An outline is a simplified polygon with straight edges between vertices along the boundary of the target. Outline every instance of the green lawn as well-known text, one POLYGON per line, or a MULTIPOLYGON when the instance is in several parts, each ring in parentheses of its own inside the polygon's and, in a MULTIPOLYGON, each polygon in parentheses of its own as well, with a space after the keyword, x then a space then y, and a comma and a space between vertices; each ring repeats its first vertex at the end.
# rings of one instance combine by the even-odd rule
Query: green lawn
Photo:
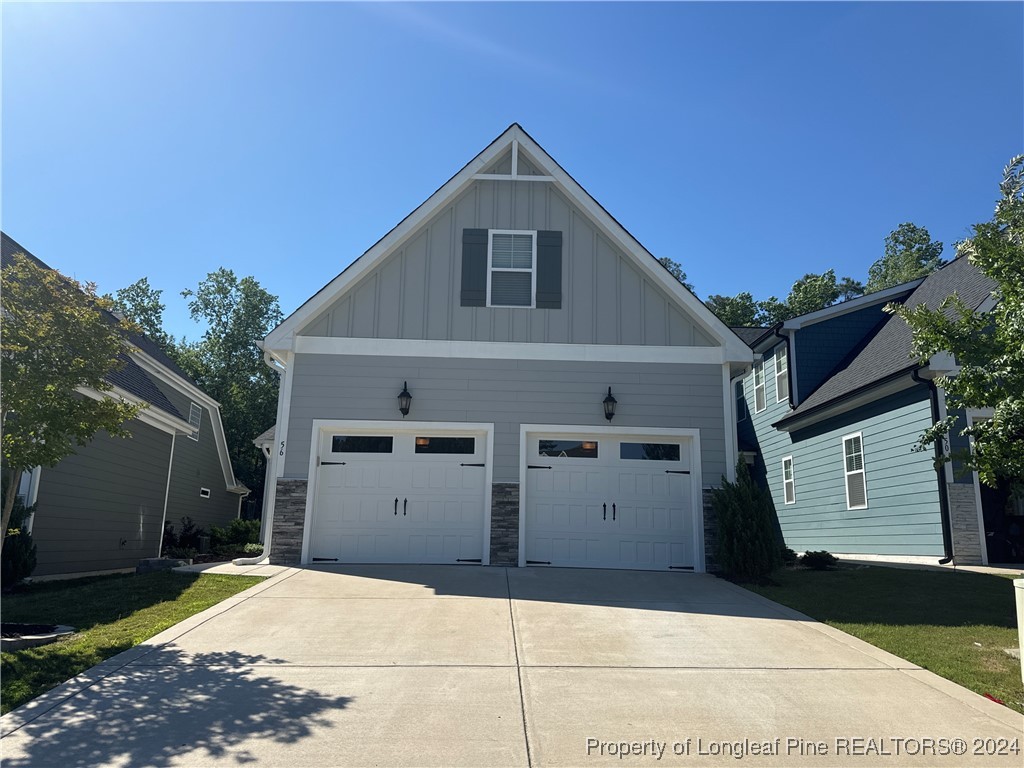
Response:
POLYGON ((1004 577, 963 572, 946 572, 878 567, 844 567, 831 571, 785 570, 774 574, 775 586, 743 586, 835 627, 981 694, 989 693, 1015 710, 1024 712, 1024 686, 1021 681, 1020 662, 1003 652, 1018 645, 1016 616, 1012 581, 1004 577))
POLYGON ((107 658, 130 648, 183 620, 261 581, 261 577, 249 577, 161 572, 141 576, 120 575, 41 583, 25 587, 0 599, 0 614, 5 622, 68 624, 80 630, 67 639, 45 646, 0 654, 2 682, 0 708, 6 713, 107 658))

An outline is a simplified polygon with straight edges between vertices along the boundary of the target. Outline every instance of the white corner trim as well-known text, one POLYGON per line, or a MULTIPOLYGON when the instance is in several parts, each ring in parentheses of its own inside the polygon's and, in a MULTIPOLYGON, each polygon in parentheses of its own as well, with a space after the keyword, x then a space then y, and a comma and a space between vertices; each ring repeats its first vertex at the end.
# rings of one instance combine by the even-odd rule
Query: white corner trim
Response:
POLYGON ((729 482, 735 482, 736 476, 736 471, 738 443, 738 425, 736 419, 735 403, 736 399, 730 372, 730 363, 723 363, 723 385, 726 446, 726 477, 729 482))
POLYGON ((517 125, 513 125, 501 135, 379 241, 288 317, 265 338, 265 349, 280 349, 287 336, 301 331, 324 309, 398 248, 431 216, 470 185, 478 173, 514 142, 517 149, 521 146, 543 171, 553 179, 555 186, 589 216, 601 232, 637 264, 642 272, 686 310, 696 324, 726 348, 727 357, 738 362, 752 362, 751 349, 694 295, 660 265, 658 261, 517 125))
POLYGON ((452 432, 484 437, 485 444, 484 512, 483 521, 481 565, 489 565, 493 467, 493 442, 495 427, 494 423, 478 422, 439 422, 390 420, 385 421, 321 419, 313 419, 311 430, 303 535, 301 550, 301 564, 310 563, 310 548, 314 517, 316 513, 315 502, 318 493, 319 469, 317 460, 320 447, 320 440, 324 432, 341 431, 355 433, 394 432, 411 432, 429 430, 435 433, 452 432))
POLYGON ((743 361, 727 360, 723 347, 695 347, 640 345, 612 345, 430 340, 299 336, 294 339, 294 353, 321 354, 482 359, 506 359, 679 364, 718 364, 743 361))
POLYGON ((787 331, 787 335, 789 340, 788 362, 788 366, 790 373, 790 399, 793 408, 798 407, 800 403, 798 377, 798 371, 796 345, 797 334, 793 331, 787 331))
POLYGON ((294 354, 290 352, 286 354, 287 364, 279 388, 279 396, 278 411, 275 432, 275 443, 272 450, 276 463, 276 478, 283 477, 286 460, 292 386, 294 378, 294 354))
POLYGON ((564 435, 597 435, 671 437, 687 439, 691 442, 690 470, 691 486, 691 499, 693 514, 694 572, 706 572, 706 561, 704 549, 703 485, 702 474, 702 456, 700 442, 700 430, 693 428, 657 428, 537 424, 520 424, 519 435, 519 545, 518 562, 520 567, 526 567, 526 518, 528 435, 533 434, 564 435))
MULTIPOLYGON (((984 519, 983 503, 981 493, 981 483, 979 475, 977 471, 973 471, 973 485, 976 508, 982 565, 989 565, 989 557, 987 549, 987 540, 984 519)), ((975 418, 985 418, 984 416, 980 417, 976 417, 971 410, 967 410, 967 426, 973 426, 975 418)), ((968 436, 971 451, 973 452, 974 448, 974 440, 973 436, 968 436)))
MULTIPOLYGON (((936 386, 935 390, 937 395, 939 416, 940 420, 944 420, 948 416, 944 389, 940 387, 936 386)), ((953 473, 952 462, 948 460, 943 463, 944 479, 947 485, 954 482, 953 473)), ((943 457, 948 459, 951 455, 951 445, 947 434, 942 438, 941 447, 943 457)))
POLYGON ((925 278, 921 278, 897 286, 837 303, 816 311, 784 321, 782 326, 783 330, 796 330, 826 320, 841 316, 875 304, 888 301, 919 286, 925 278))

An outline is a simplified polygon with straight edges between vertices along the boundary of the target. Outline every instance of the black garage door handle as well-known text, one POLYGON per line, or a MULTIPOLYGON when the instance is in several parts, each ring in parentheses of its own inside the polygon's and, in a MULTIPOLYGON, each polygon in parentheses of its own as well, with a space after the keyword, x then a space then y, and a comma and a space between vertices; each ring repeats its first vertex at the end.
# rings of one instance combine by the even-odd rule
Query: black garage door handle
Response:
POLYGON ((396 497, 394 501, 394 513, 396 517, 397 515, 398 497, 396 497))
POLYGON ((403 501, 403 516, 407 516, 407 506, 408 500, 406 497, 403 501))

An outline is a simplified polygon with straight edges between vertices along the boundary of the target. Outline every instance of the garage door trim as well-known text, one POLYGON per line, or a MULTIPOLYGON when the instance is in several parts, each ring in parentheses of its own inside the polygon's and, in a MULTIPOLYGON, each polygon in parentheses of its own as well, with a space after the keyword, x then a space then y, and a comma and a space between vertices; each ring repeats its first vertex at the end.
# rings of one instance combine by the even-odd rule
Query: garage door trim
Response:
POLYGON ((683 438, 689 444, 691 452, 690 462, 691 470, 691 502, 693 513, 694 571, 703 573, 706 569, 704 545, 703 507, 700 438, 700 429, 686 428, 660 428, 535 424, 521 424, 519 446, 519 567, 526 567, 527 472, 529 438, 536 434, 632 436, 683 438))
POLYGON ((312 424, 301 558, 303 564, 310 564, 310 544, 312 535, 319 475, 318 458, 320 441, 325 433, 373 434, 383 432, 398 432, 429 431, 434 434, 444 433, 473 434, 482 436, 485 442, 484 455, 485 464, 483 525, 481 563, 489 566, 493 465, 494 424, 473 422, 445 422, 392 420, 382 421, 314 419, 312 424))

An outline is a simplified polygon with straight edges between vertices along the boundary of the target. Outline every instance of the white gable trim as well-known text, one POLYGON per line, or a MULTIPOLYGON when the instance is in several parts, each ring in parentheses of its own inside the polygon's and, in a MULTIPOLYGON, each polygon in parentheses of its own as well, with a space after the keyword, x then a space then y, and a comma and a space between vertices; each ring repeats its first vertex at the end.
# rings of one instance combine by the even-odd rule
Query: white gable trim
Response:
MULTIPOLYGON (((325 309, 398 248, 434 214, 474 182, 474 177, 512 145, 518 154, 520 145, 555 186, 589 216, 601 232, 634 261, 644 274, 684 308, 696 325, 725 347, 727 359, 742 362, 752 362, 752 351, 693 294, 685 288, 631 235, 570 176, 516 123, 509 128, 392 230, 268 334, 265 341, 264 349, 289 349, 288 340, 313 321, 325 309)), ((539 177, 521 177, 514 173, 510 177, 535 179, 539 177)))
POLYGON ((142 399, 117 386, 111 386, 109 390, 100 391, 90 387, 83 386, 76 388, 77 392, 94 400, 101 401, 108 398, 117 399, 130 404, 144 406, 134 417, 139 421, 166 433, 173 435, 177 433, 186 434, 190 432, 192 428, 188 422, 177 418, 142 399))

